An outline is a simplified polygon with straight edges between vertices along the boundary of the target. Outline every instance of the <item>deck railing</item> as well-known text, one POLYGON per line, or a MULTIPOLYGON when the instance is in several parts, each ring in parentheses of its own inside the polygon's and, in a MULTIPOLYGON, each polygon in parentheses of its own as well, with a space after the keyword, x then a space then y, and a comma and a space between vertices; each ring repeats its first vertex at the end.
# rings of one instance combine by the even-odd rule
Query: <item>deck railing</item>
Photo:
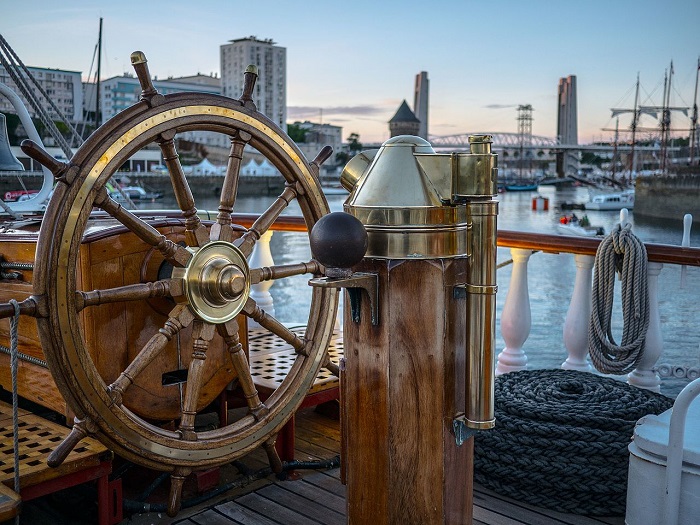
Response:
MULTIPOLYGON (((499 247, 510 248, 513 267, 505 301, 501 314, 501 335, 506 345, 497 358, 496 374, 526 369, 528 360, 523 348, 531 330, 531 311, 527 277, 530 258, 535 251, 556 254, 564 253, 573 254, 576 267, 574 287, 563 328, 563 337, 567 355, 561 366, 565 369, 592 371, 587 359, 588 349, 588 325, 591 313, 592 280, 595 256, 601 239, 499 230, 497 241, 499 247)), ((658 277, 665 264, 700 267, 700 248, 650 243, 645 243, 648 257, 648 280, 650 307, 650 320, 646 340, 644 355, 628 378, 630 384, 656 391, 660 390, 660 375, 679 377, 682 373, 689 379, 695 379, 698 374, 698 369, 685 367, 666 367, 657 371, 655 366, 663 350, 663 342, 658 303, 658 277)), ((276 231, 306 232, 306 227, 302 217, 281 216, 272 228, 276 231)), ((256 264, 273 265, 268 236, 257 243, 260 250, 256 264)), ((236 214, 233 218, 234 223, 249 227, 258 216, 253 214, 236 214)), ((272 305, 269 287, 254 289, 255 299, 272 305)))

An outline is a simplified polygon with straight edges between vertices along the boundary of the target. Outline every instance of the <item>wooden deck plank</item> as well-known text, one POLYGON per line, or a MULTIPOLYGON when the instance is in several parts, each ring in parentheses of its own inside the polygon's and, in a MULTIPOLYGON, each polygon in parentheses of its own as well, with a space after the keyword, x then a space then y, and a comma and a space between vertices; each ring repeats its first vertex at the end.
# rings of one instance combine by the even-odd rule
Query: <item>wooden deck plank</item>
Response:
POLYGON ((543 517, 541 523, 546 525, 557 524, 559 523, 569 525, 598 525, 602 523, 606 523, 610 525, 624 525, 624 517, 606 517, 604 521, 600 518, 564 513, 531 505, 511 499, 479 486, 475 486, 474 493, 475 502, 480 498, 484 500, 490 508, 497 507, 507 514, 512 513, 524 512, 535 513, 543 517))
POLYGON ((321 472, 313 476, 304 477, 304 481, 321 489, 327 492, 329 492, 343 498, 346 498, 346 487, 340 483, 339 476, 340 469, 333 469, 335 470, 321 472))
POLYGON ((522 521, 519 519, 514 519, 483 507, 478 506, 474 506, 473 513, 473 519, 480 520, 489 525, 532 525, 527 521, 522 521))
POLYGON ((287 525, 309 525, 315 523, 325 524, 324 522, 313 519, 283 505, 262 496, 256 492, 241 497, 236 500, 240 504, 272 520, 276 523, 287 525))
POLYGON ((293 492, 298 495, 306 498, 312 501, 316 501, 342 515, 346 514, 346 502, 345 498, 324 490, 320 490, 319 487, 308 482, 304 478, 299 482, 287 482, 279 485, 286 490, 293 492))
POLYGON ((265 487, 257 492, 259 494, 277 502, 309 518, 314 519, 325 525, 346 525, 346 520, 344 514, 338 512, 328 507, 324 499, 320 499, 316 501, 291 491, 284 489, 282 484, 276 484, 265 487))
POLYGON ((241 505, 234 501, 232 501, 216 507, 217 510, 226 516, 232 519, 234 523, 241 525, 279 525, 279 522, 273 521, 241 505))
POLYGON ((224 515, 220 513, 213 509, 211 509, 196 515, 190 518, 191 522, 200 525, 234 525, 236 522, 224 515))

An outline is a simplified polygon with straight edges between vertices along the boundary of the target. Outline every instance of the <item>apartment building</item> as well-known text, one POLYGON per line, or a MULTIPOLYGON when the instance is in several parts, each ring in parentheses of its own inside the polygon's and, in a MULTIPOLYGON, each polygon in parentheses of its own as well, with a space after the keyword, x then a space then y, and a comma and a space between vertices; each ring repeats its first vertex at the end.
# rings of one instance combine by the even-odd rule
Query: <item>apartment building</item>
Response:
POLYGON ((245 69, 249 65, 256 65, 258 69, 258 77, 253 97, 258 110, 272 120, 284 130, 286 130, 287 111, 286 96, 286 48, 277 45, 270 39, 259 39, 254 36, 232 40, 220 47, 222 94, 234 98, 239 98, 241 94, 245 69))
MULTIPOLYGON (((82 119, 83 99, 81 72, 35 67, 27 67, 28 70, 51 100, 63 114, 68 121, 78 122, 82 119)), ((5 84, 20 97, 32 117, 37 116, 32 106, 22 93, 3 66, 0 66, 0 83, 5 84)), ((31 91, 38 100, 40 105, 46 110, 53 119, 57 120, 61 118, 48 103, 41 91, 35 88, 31 91)), ((5 97, 0 97, 0 112, 16 114, 15 109, 5 97)))

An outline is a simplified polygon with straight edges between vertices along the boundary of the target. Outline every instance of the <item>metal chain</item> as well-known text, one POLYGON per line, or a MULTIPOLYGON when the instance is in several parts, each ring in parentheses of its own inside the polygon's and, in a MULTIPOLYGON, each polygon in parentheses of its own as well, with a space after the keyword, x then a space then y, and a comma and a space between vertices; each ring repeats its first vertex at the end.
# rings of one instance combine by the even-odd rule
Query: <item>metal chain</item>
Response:
POLYGON ((647 254, 645 246, 631 231, 631 225, 622 226, 617 224, 611 233, 599 245, 595 259, 595 271, 592 295, 592 309, 589 327, 589 352, 591 360, 598 371, 609 374, 626 374, 635 369, 643 354, 646 335, 649 324, 649 299, 647 277, 647 254), (616 272, 621 280, 621 293, 623 316, 623 331, 621 345, 617 345, 611 332, 611 320, 616 272))

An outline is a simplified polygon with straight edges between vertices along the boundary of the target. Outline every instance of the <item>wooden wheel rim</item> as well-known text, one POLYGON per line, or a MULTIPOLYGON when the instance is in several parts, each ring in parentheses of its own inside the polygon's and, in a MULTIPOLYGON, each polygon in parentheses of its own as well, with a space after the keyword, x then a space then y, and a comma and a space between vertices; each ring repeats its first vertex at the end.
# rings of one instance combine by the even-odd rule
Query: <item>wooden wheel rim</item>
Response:
POLYGON ((217 131, 231 135, 242 130, 253 136, 249 143, 264 154, 280 171, 290 184, 297 184, 300 190, 298 200, 309 231, 317 219, 329 211, 317 180, 297 147, 266 117, 235 100, 213 95, 178 94, 164 97, 164 103, 152 108, 142 102, 126 110, 103 126, 79 149, 72 161, 67 185, 59 184, 48 207, 40 232, 35 271, 35 294, 47 298, 48 316, 37 320, 46 357, 59 389, 79 417, 89 416, 97 425, 99 438, 127 459, 161 470, 223 463, 252 450, 282 426, 301 402, 323 362, 332 331, 338 297, 336 290, 313 288, 306 337, 306 357, 299 356, 281 387, 265 402, 270 412, 257 421, 250 415, 224 428, 198 433, 196 442, 183 440, 177 432, 167 431, 146 422, 123 406, 113 403, 85 345, 79 324, 75 297, 77 260, 81 240, 96 196, 119 166, 137 150, 171 129, 217 131))

